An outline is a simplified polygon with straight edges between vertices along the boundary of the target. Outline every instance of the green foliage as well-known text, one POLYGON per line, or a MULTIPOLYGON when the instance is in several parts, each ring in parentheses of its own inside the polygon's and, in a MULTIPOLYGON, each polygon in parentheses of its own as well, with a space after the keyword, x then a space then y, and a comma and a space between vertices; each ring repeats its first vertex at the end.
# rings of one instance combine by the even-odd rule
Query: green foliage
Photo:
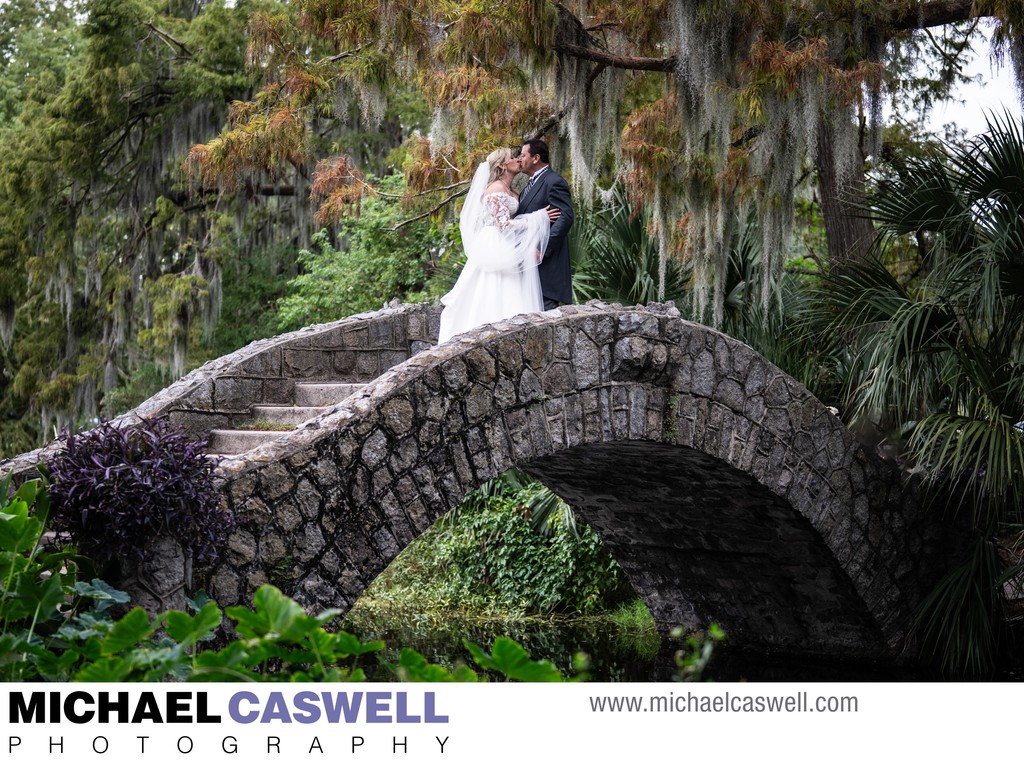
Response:
POLYGON ((563 526, 570 531, 578 539, 580 535, 574 513, 570 505, 541 483, 534 482, 526 485, 521 492, 524 508, 530 519, 531 526, 535 532, 544 537, 549 537, 556 533, 563 526))
POLYGON ((651 233, 651 214, 648 207, 631 207, 624 192, 620 188, 604 207, 594 210, 581 208, 570 232, 570 249, 573 261, 573 295, 576 302, 581 303, 594 298, 608 302, 629 305, 671 300, 682 300, 687 289, 690 273, 674 259, 665 260, 665 272, 660 271, 661 261, 658 238, 651 233))
POLYGON ((172 356, 177 346, 188 345, 191 322, 196 308, 208 294, 208 283, 205 277, 185 273, 164 275, 147 283, 146 294, 152 305, 155 327, 140 330, 138 336, 139 344, 148 355, 172 356))
POLYGON ((255 593, 252 610, 242 607, 231 607, 226 610, 227 617, 235 622, 238 639, 220 649, 201 652, 196 659, 193 680, 237 680, 318 681, 356 681, 365 679, 362 669, 353 665, 358 659, 383 647, 380 642, 363 643, 346 631, 329 632, 323 627, 338 615, 338 610, 327 610, 314 616, 308 614, 299 605, 272 586, 263 586, 255 593))
POLYGON ((968 511, 978 536, 971 555, 940 582, 920 610, 919 630, 924 656, 952 677, 980 677, 991 672, 999 646, 1002 588, 998 557, 990 539, 1004 522, 1020 522, 1024 507, 1024 371, 1024 286, 1024 189, 1015 177, 1024 176, 1024 125, 1005 115, 991 119, 988 132, 961 146, 948 145, 936 152, 908 158, 875 192, 870 205, 881 227, 876 246, 879 259, 851 267, 830 278, 825 294, 834 317, 830 333, 843 338, 849 349, 848 413, 855 424, 876 427, 881 435, 904 445, 903 455, 929 478, 936 498, 968 511), (919 271, 915 277, 899 277, 880 262, 893 251, 910 251, 919 271))
POLYGON ((14 123, 35 88, 52 86, 53 82, 61 82, 81 43, 81 39, 74 15, 82 10, 80 2, 60 2, 50 3, 39 0, 11 0, 0 5, 0 130, 14 123))
POLYGON ((613 611, 613 619, 615 623, 617 632, 617 639, 629 648, 635 651, 645 659, 653 659, 658 653, 661 643, 661 637, 657 630, 657 625, 649 609, 641 598, 637 596, 630 601, 622 604, 613 611))
POLYGON ((49 509, 48 497, 39 480, 24 483, 9 499, 10 477, 0 481, 0 499, 4 500, 0 514, 0 577, 4 581, 0 598, 0 674, 8 680, 20 680, 34 675, 35 667, 30 658, 42 651, 39 644, 41 635, 59 625, 61 618, 60 610, 67 594, 75 588, 77 568, 75 554, 69 551, 49 552, 42 549, 40 543, 49 509))
POLYGON ((442 666, 430 663, 425 657, 413 649, 405 647, 400 654, 396 669, 402 681, 429 682, 475 682, 479 680, 478 674, 467 665, 461 663, 451 670, 442 666))
POLYGON ((448 558, 453 569, 457 568, 456 588, 466 591, 482 587, 500 603, 510 606, 518 603, 543 612, 568 609, 591 610, 602 605, 602 587, 613 586, 617 568, 606 554, 596 534, 589 532, 577 542, 568 526, 562 525, 546 542, 534 532, 524 513, 511 505, 506 509, 469 514, 464 524, 468 535, 448 547, 448 558))
POLYGON ((420 92, 405 82, 392 82, 388 90, 388 102, 381 123, 377 124, 363 113, 360 104, 353 99, 347 105, 336 101, 334 105, 336 117, 349 126, 329 147, 330 152, 351 156, 366 173, 384 177, 401 168, 409 158, 409 149, 405 139, 411 134, 423 134, 429 130, 431 113, 420 92), (345 110, 338 113, 339 107, 345 110))
MULTIPOLYGON (((0 459, 11 457, 30 450, 35 446, 38 433, 38 427, 31 418, 27 417, 27 403, 17 400, 9 390, 9 384, 0 380, 0 459), (4 391, 8 391, 5 396, 4 391)), ((2 376, 4 363, 0 361, 0 376, 2 376)))
MULTIPOLYGON (((168 679, 195 681, 307 681, 359 681, 365 678, 357 659, 382 647, 378 642, 363 643, 346 632, 328 632, 323 626, 337 614, 331 610, 312 617, 273 586, 260 587, 254 598, 254 609, 235 607, 227 609, 226 616, 237 624, 238 638, 220 647, 200 646, 212 640, 222 621, 222 612, 210 601, 193 614, 171 610, 152 619, 142 608, 134 608, 115 621, 101 605, 69 616, 55 632, 37 640, 19 676, 78 681, 163 681, 168 679)), ((77 585, 75 602, 97 597, 104 589, 98 583, 77 585)), ((120 603, 127 601, 126 595, 111 591, 110 598, 120 603)))
POLYGON ((463 642, 472 654, 477 664, 487 670, 504 674, 508 680, 535 682, 560 682, 564 680, 560 672, 548 661, 532 661, 521 645, 504 637, 499 637, 495 642, 490 654, 486 653, 478 646, 470 642, 463 642))
POLYGON ((196 363, 222 356, 259 339, 271 337, 278 334, 278 317, 274 305, 287 291, 287 282, 295 267, 295 248, 282 245, 266 246, 254 251, 246 252, 245 238, 249 233, 243 230, 242 235, 222 238, 218 252, 218 260, 223 261, 223 298, 209 344, 194 347, 196 363))
MULTIPOLYGON (((522 645, 506 637, 497 637, 490 653, 468 640, 463 642, 475 662, 483 671, 502 675, 508 681, 537 682, 563 682, 567 680, 553 664, 546 660, 532 660, 522 645)), ((474 682, 482 679, 480 675, 465 664, 460 664, 451 669, 430 663, 420 654, 410 648, 404 648, 399 657, 397 670, 402 680, 422 682, 474 682)), ((582 676, 570 680, 583 680, 582 676)))
POLYGON ((734 237, 726 272, 724 330, 730 335, 746 343, 800 382, 826 403, 834 403, 839 395, 841 349, 821 337, 829 318, 821 309, 822 273, 813 259, 793 258, 788 260, 782 272, 766 280, 762 275, 762 236, 758 219, 751 214, 734 237))
MULTIPOLYGON (((294 329, 309 324, 331 321, 351 314, 377 309, 395 297, 407 302, 419 301, 433 261, 441 255, 444 239, 427 219, 393 232, 391 228, 401 219, 401 210, 396 203, 375 197, 364 202, 358 217, 347 217, 341 222, 337 248, 332 244, 330 235, 324 230, 314 235, 314 248, 300 251, 299 262, 303 272, 289 282, 290 293, 278 302, 281 329, 294 329)), ((383 188, 393 191, 400 188, 400 179, 392 177, 382 182, 383 188)))
MULTIPOLYGON (((54 422, 58 428, 94 419, 103 395, 150 363, 184 373, 189 350, 198 340, 200 321, 208 341, 224 291, 221 273, 283 233, 288 243, 302 239, 303 225, 295 225, 295 214, 280 212, 276 198, 257 203, 258 196, 232 201, 212 193, 189 199, 178 168, 192 141, 219 128, 231 101, 243 96, 253 80, 245 65, 245 27, 250 11, 277 6, 273 0, 247 0, 229 6, 219 0, 194 6, 162 0, 88 0, 79 4, 18 0, 1 6, 0 43, 0 208, 0 330, 3 370, 0 374, 0 421, 5 455, 36 446, 54 422), (34 429, 27 446, 20 432, 30 420, 34 429)), ((124 403, 114 398, 107 408, 124 403)))
POLYGON ((441 521, 404 551, 365 593, 369 603, 390 603, 397 606, 427 608, 472 609, 520 614, 575 610, 585 613, 598 611, 622 596, 624 580, 618 564, 607 554, 597 534, 587 526, 578 527, 559 512, 550 516, 550 531, 546 536, 533 529, 527 504, 537 487, 518 488, 500 483, 489 487, 490 496, 471 495, 452 518, 441 521))
POLYGON ((989 131, 962 148, 949 145, 943 153, 907 162, 899 179, 879 188, 872 205, 881 224, 880 249, 912 235, 922 263, 922 276, 905 285, 878 262, 867 262, 833 278, 828 292, 837 330, 849 337, 857 369, 849 381, 852 417, 891 431, 908 431, 908 455, 936 481, 960 488, 983 532, 1000 520, 1019 521, 1024 505, 1024 437, 1017 423, 1024 418, 1024 294, 1020 274, 1024 268, 1024 189, 1010 177, 1024 175, 1024 125, 1005 117, 992 120, 989 131))
POLYGON ((105 394, 102 406, 105 418, 113 418, 134 408, 152 396, 168 384, 168 375, 165 368, 161 367, 155 363, 140 364, 124 383, 105 394))

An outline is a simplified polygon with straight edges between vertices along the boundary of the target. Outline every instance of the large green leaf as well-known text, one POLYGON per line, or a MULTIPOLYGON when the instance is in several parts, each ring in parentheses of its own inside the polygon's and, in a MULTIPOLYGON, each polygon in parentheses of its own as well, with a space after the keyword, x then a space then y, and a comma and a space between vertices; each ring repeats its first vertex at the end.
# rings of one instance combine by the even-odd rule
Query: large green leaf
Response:
POLYGON ((206 681, 252 681, 254 677, 248 666, 250 647, 243 641, 233 641, 219 650, 210 650, 201 652, 196 658, 195 667, 189 680, 206 681))
MULTIPOLYGON (((0 549, 17 552, 27 552, 32 550, 37 543, 42 532, 42 524, 35 518, 29 516, 29 506, 31 502, 22 498, 23 492, 36 482, 33 481, 25 484, 12 501, 0 511, 0 549)), ((31 497, 34 501, 34 492, 31 497)))
POLYGON ((130 595, 113 587, 101 579, 96 578, 89 582, 81 581, 74 584, 74 590, 80 597, 95 600, 96 611, 102 611, 116 604, 127 604, 130 600, 130 595))
POLYGON ((124 682, 130 680, 129 677, 135 669, 133 664, 127 658, 115 656, 104 656, 103 658, 86 665, 75 673, 75 680, 81 682, 124 682))
POLYGON ((288 641, 300 641, 310 632, 322 625, 321 621, 308 615, 298 603, 284 595, 280 590, 271 585, 264 585, 258 589, 254 597, 252 610, 242 607, 231 607, 226 610, 227 616, 236 622, 239 635, 244 638, 257 638, 271 636, 288 641))
POLYGON ((384 641, 372 641, 364 642, 356 636, 346 631, 332 633, 319 629, 310 634, 310 640, 319 651, 328 652, 333 659, 343 659, 349 657, 357 657, 384 649, 385 645, 384 641))
POLYGON ((149 639, 156 629, 145 610, 137 607, 133 609, 115 623, 102 643, 102 653, 106 656, 117 654, 133 647, 149 639))
POLYGON ((168 612, 165 619, 165 629, 169 637, 183 646, 189 647, 208 636, 220 625, 222 618, 221 612, 216 603, 211 601, 202 607, 194 617, 184 612, 173 610, 168 612))
POLYGON ((44 578, 36 578, 25 575, 20 576, 15 588, 17 595, 35 605, 37 619, 44 619, 53 614, 64 600, 64 589, 61 576, 54 574, 44 578))
POLYGON ((528 654, 522 646, 513 640, 498 636, 489 655, 482 648, 468 641, 463 643, 471 653, 476 663, 486 669, 502 673, 510 680, 529 682, 560 682, 566 680, 554 665, 546 660, 537 661, 531 660, 528 654))
POLYGON ((463 665, 458 667, 452 672, 438 665, 429 663, 423 655, 409 648, 404 648, 400 653, 398 662, 399 672, 402 680, 413 682, 474 682, 479 680, 476 674, 470 669, 463 665))

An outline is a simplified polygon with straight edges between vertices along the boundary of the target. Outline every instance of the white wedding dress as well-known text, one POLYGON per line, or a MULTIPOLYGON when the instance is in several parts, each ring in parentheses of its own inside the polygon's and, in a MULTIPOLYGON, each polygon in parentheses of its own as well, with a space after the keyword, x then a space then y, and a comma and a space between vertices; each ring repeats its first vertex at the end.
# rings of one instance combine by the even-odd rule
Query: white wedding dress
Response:
POLYGON ((523 313, 543 311, 543 300, 537 266, 539 262, 537 251, 543 252, 546 248, 551 223, 544 209, 519 217, 513 217, 519 205, 517 198, 508 192, 482 194, 488 184, 489 168, 485 162, 477 170, 460 217, 460 228, 467 261, 454 287, 440 300, 444 307, 440 321, 439 343, 479 326, 499 321, 523 313))

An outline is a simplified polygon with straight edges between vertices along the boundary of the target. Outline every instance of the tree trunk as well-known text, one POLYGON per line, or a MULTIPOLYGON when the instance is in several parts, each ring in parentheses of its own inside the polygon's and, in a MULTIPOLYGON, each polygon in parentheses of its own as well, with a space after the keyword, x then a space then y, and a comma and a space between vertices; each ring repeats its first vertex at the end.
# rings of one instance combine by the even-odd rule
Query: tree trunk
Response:
POLYGON ((848 177, 841 179, 836 169, 835 148, 830 127, 826 124, 820 124, 818 131, 818 147, 816 161, 821 208, 826 232, 829 260, 832 271, 838 270, 849 264, 862 260, 868 253, 874 234, 874 229, 867 211, 862 157, 859 147, 855 148, 858 154, 848 177))

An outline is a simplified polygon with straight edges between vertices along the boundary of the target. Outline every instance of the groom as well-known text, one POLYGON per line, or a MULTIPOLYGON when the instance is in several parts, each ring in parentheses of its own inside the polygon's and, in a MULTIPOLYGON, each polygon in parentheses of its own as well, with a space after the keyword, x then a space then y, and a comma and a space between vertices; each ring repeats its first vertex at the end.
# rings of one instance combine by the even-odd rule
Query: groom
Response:
POLYGON ((548 146, 542 140, 534 139, 523 144, 520 155, 522 171, 531 177, 520 197, 517 215, 524 214, 550 206, 557 207, 562 213, 552 225, 547 247, 538 269, 546 311, 572 302, 571 276, 568 235, 574 220, 574 214, 568 183, 550 168, 548 146))

